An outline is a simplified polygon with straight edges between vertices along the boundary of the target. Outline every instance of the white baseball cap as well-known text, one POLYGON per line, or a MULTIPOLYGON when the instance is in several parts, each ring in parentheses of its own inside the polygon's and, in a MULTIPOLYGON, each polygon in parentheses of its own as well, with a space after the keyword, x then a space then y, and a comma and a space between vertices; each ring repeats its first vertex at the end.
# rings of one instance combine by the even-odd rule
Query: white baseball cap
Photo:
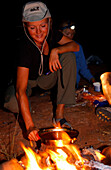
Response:
POLYGON ((33 2, 30 2, 26 3, 23 9, 23 13, 22 22, 30 22, 39 21, 45 18, 50 18, 51 16, 51 15, 48 8, 47 7, 44 3, 37 1, 33 2))

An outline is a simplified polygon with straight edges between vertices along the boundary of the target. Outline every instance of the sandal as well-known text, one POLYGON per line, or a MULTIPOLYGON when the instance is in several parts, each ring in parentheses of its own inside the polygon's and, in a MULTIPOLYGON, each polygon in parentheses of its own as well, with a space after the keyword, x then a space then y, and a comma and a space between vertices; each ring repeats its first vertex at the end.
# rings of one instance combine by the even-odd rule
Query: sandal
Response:
POLYGON ((111 107, 97 107, 96 110, 96 114, 99 119, 106 122, 110 122, 111 120, 111 107))
POLYGON ((53 118, 52 120, 53 124, 57 126, 57 125, 59 122, 61 127, 64 125, 68 126, 70 129, 73 129, 70 124, 69 124, 65 118, 59 119, 53 118))

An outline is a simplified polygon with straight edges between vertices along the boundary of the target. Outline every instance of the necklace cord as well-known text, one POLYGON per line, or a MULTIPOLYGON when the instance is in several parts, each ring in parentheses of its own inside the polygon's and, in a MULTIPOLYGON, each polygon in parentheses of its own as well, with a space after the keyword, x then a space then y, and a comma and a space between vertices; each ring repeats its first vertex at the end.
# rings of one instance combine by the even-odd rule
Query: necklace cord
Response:
POLYGON ((38 73, 40 77, 43 73, 43 52, 45 43, 49 34, 50 26, 50 20, 48 20, 48 32, 46 37, 43 43, 41 51, 39 48, 35 43, 28 35, 26 30, 24 22, 23 25, 24 31, 27 37, 32 43, 39 51, 41 55, 41 61, 38 73))

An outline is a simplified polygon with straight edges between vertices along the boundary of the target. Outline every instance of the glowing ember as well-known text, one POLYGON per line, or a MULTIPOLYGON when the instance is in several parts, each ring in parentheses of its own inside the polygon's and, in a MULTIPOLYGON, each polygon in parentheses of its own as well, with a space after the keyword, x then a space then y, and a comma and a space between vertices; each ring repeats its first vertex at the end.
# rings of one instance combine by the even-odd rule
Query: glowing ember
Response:
POLYGON ((100 162, 102 160, 106 157, 103 155, 99 152, 95 150, 96 155, 98 158, 100 162))

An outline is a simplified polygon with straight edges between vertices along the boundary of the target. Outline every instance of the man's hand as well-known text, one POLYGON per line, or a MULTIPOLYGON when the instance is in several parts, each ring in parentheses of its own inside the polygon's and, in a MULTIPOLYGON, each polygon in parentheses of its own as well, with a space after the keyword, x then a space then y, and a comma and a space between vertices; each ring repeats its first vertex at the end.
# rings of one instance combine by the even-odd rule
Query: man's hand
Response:
POLYGON ((32 141, 36 141, 40 140, 40 136, 38 134, 37 130, 34 130, 30 132, 28 136, 28 139, 32 141))
POLYGON ((33 141, 37 141, 41 139, 38 133, 38 131, 36 127, 34 126, 30 126, 28 130, 27 131, 27 136, 29 140, 33 141))
POLYGON ((49 61, 49 68, 51 72, 57 71, 58 69, 62 69, 62 67, 59 60, 58 50, 59 49, 55 48, 51 50, 49 61))

